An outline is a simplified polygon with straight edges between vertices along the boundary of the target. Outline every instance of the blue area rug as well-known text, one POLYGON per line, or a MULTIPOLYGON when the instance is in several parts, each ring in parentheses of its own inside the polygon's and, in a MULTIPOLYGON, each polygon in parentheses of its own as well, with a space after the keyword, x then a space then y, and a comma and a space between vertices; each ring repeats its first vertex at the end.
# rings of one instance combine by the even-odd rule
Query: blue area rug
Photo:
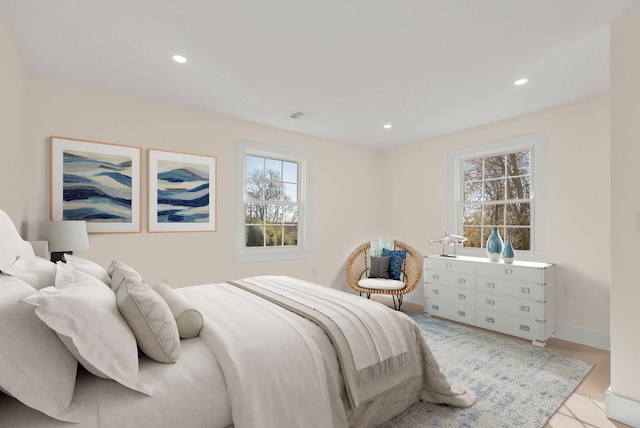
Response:
POLYGON ((464 384, 477 394, 478 402, 470 408, 462 409, 420 402, 382 426, 389 428, 429 427, 518 428, 541 428, 571 394, 592 368, 593 364, 547 351, 542 348, 423 315, 406 313, 419 324, 436 359, 445 375, 450 379, 464 384))

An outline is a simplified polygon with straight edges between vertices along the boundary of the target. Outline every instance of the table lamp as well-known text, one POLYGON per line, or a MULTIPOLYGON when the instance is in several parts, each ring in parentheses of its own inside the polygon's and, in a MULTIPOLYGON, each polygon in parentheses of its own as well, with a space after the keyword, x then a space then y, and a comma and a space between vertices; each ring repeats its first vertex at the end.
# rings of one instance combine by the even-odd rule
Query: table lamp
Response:
POLYGON ((87 230, 85 221, 77 221, 56 220, 52 221, 43 221, 39 222, 37 234, 37 239, 48 241, 48 247, 51 257, 52 262, 60 261, 65 262, 64 254, 73 254, 73 250, 81 250, 89 248, 89 243, 87 230))

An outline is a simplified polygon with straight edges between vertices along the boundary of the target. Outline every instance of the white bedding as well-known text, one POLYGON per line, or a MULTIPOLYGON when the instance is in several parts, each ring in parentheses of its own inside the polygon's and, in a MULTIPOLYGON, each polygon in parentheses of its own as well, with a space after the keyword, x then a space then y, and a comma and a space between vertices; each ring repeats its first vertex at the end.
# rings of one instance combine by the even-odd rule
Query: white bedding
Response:
POLYGON ((270 292, 296 298, 313 311, 320 309, 327 316, 354 325, 353 331, 372 329, 370 337, 374 344, 357 339, 349 332, 344 335, 353 347, 337 353, 335 335, 312 321, 258 296, 229 284, 214 284, 186 287, 174 291, 200 311, 205 319, 200 336, 181 340, 182 354, 176 364, 162 364, 140 353, 139 380, 152 388, 154 392, 151 397, 129 389, 114 381, 97 377, 79 368, 71 405, 81 408, 80 423, 62 422, 30 408, 8 395, 0 392, 0 426, 40 428, 73 427, 85 428, 128 427, 238 427, 374 427, 405 410, 419 399, 461 407, 471 406, 477 397, 463 386, 448 381, 441 372, 417 325, 405 315, 356 296, 286 277, 253 277, 244 281, 266 285, 270 292), (395 362, 380 372, 384 377, 373 376, 357 387, 356 400, 346 386, 354 381, 359 370, 393 360, 399 355, 405 355, 400 365, 395 362), (374 318, 351 308, 350 301, 362 309, 371 307, 374 318), (321 294, 340 303, 333 309, 329 303, 318 300, 321 294), (345 363, 345 351, 353 354, 351 365, 345 363), (378 355, 372 359, 362 352, 363 348, 378 355), (363 324, 357 324, 356 318, 364 320, 363 324))
POLYGON ((406 337, 412 340, 410 348, 420 369, 388 391, 372 398, 355 409, 350 407, 336 351, 324 331, 313 323, 228 284, 212 284, 184 288, 175 290, 204 314, 205 325, 199 337, 182 341, 182 356, 176 364, 161 364, 141 355, 139 379, 154 388, 154 395, 149 397, 126 388, 116 382, 98 378, 80 369, 73 402, 83 407, 82 423, 74 424, 57 421, 27 407, 8 396, 0 393, 0 426, 25 427, 224 427, 234 424, 239 428, 247 427, 300 426, 310 427, 375 426, 402 412, 419 399, 467 407, 475 402, 475 395, 462 386, 446 381, 432 356, 417 325, 403 314, 393 311, 405 330, 406 337), (308 355, 304 358, 299 352, 277 346, 279 340, 288 341, 287 329, 298 333, 298 340, 307 345, 308 355), (256 323, 265 313, 276 313, 281 320, 269 326, 256 323), (220 342, 225 336, 225 331, 246 336, 227 344, 220 342), (316 369, 313 374, 303 372, 309 363, 316 369), (291 391, 307 391, 303 395, 291 391))
POLYGON ((205 324, 200 336, 212 349, 224 373, 231 406, 234 424, 237 428, 282 427, 302 426, 312 428, 347 427, 346 417, 337 385, 331 385, 330 373, 336 368, 329 365, 325 368, 325 359, 321 347, 326 340, 312 323, 259 297, 253 295, 227 284, 205 287, 189 287, 180 291, 204 314, 205 324))
POLYGON ((77 424, 58 421, 28 407, 8 396, 0 393, 0 426, 5 427, 55 428, 62 427, 94 428, 119 427, 156 427, 224 427, 232 424, 230 407, 224 385, 224 377, 209 348, 200 338, 182 340, 183 354, 176 364, 164 364, 156 362, 145 356, 141 356, 139 371, 141 380, 153 387, 154 393, 152 397, 133 391, 113 381, 97 377, 81 369, 78 372, 73 402, 82 406, 82 422, 77 424))

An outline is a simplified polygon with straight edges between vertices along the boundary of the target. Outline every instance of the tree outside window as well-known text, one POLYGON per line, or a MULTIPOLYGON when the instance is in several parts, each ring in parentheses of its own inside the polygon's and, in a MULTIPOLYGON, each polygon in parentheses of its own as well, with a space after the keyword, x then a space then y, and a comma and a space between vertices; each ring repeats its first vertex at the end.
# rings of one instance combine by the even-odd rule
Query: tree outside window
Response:
POLYGON ((531 179, 531 150, 520 150, 514 152, 462 160, 463 186, 463 201, 461 201, 463 234, 468 239, 463 246, 474 248, 484 248, 492 229, 497 228, 503 238, 510 233, 514 250, 531 250, 532 218, 531 179))
POLYGON ((282 247, 298 245, 299 214, 301 208, 299 201, 299 166, 297 162, 271 158, 247 155, 246 160, 245 195, 245 247, 282 247))

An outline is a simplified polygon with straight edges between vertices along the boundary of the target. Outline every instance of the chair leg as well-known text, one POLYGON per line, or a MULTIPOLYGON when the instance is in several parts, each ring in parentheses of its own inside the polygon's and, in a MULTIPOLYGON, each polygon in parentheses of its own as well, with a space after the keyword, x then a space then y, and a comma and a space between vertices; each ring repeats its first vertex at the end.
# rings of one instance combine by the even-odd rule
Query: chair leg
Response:
POLYGON ((394 307, 394 309, 400 311, 401 306, 403 301, 403 295, 397 295, 399 296, 393 295, 392 295, 394 307), (396 302, 396 298, 397 300, 397 305, 396 302))
MULTIPOLYGON (((370 299, 371 295, 371 293, 366 293, 366 298, 369 299, 370 299)), ((362 292, 359 292, 359 296, 362 296, 362 292)))

